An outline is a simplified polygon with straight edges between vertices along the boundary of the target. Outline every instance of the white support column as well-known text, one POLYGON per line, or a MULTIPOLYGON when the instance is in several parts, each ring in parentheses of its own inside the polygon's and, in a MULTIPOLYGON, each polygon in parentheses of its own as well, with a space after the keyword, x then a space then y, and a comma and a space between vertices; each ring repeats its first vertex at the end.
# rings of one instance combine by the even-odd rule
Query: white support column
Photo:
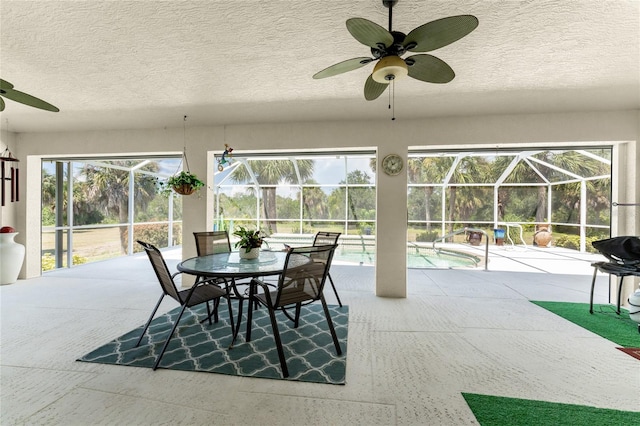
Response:
POLYGON ((394 226, 376 226, 376 262, 375 266, 376 284, 376 295, 382 297, 407 298, 407 178, 406 165, 408 156, 406 147, 401 149, 392 146, 382 148, 378 151, 376 181, 376 198, 377 224, 384 223, 394 226), (390 153, 401 155, 405 165, 399 175, 391 176, 384 173, 381 166, 381 160, 390 153))
POLYGON ((127 255, 133 255, 134 227, 134 217, 135 213, 134 208, 134 192, 135 190, 134 171, 130 169, 129 173, 128 204, 128 243, 127 255))
POLYGON ((587 201, 587 192, 586 181, 583 179, 580 186, 580 248, 580 252, 586 252, 586 233, 587 213, 586 209, 587 201))

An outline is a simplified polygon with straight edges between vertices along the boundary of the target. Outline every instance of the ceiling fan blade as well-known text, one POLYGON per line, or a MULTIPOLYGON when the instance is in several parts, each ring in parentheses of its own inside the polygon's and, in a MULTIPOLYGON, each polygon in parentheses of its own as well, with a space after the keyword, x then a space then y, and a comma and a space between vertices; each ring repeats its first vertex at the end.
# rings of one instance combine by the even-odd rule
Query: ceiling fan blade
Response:
POLYGON ((390 85, 376 82, 371 74, 365 82, 364 91, 365 99, 369 101, 377 99, 386 89, 390 85))
POLYGON ((453 80, 455 76, 453 69, 446 63, 437 57, 428 54, 412 55, 404 60, 408 63, 408 75, 412 78, 431 83, 447 83, 453 80), (413 61, 412 65, 409 64, 413 61))
POLYGON ((20 103, 33 107, 49 111, 55 112, 59 112, 59 109, 53 105, 46 102, 40 99, 30 95, 11 88, 2 87, 1 95, 7 98, 20 103))
POLYGON ((346 21, 347 29, 356 40, 365 45, 370 47, 377 48, 379 44, 383 44, 386 48, 392 45, 394 40, 393 35, 383 27, 373 22, 363 18, 351 18, 346 21))
POLYGON ((320 79, 333 76, 350 71, 357 69, 365 65, 373 60, 373 58, 365 57, 358 57, 341 62, 333 65, 313 75, 313 79, 320 79))
POLYGON ((13 84, 9 83, 9 82, 2 79, 0 79, 0 90, 13 89, 13 84))
POLYGON ((435 20, 420 26, 411 31, 406 37, 403 43, 404 47, 411 51, 420 52, 426 52, 438 49, 454 42, 462 38, 474 30, 478 25, 478 19, 472 15, 458 15, 435 20))
POLYGON ((0 112, 3 111, 4 111, 5 107, 5 103, 3 99, 0 96, 0 112))

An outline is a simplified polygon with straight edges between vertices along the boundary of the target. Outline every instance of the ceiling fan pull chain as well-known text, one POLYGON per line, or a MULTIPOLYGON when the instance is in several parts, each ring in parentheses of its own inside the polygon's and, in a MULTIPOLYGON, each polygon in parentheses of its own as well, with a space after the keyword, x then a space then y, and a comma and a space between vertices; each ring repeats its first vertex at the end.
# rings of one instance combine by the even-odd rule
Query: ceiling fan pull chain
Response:
POLYGON ((392 109, 392 121, 395 121, 396 117, 395 116, 395 80, 391 80, 390 99, 390 103, 389 108, 392 109))

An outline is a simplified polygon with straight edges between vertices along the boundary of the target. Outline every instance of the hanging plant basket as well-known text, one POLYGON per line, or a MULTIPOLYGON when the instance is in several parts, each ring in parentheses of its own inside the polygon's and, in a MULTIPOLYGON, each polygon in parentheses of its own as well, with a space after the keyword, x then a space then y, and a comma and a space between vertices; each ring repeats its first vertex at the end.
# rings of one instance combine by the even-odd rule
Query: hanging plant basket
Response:
POLYGON ((159 184, 161 193, 168 196, 172 191, 181 195, 190 195, 206 185, 195 175, 187 171, 181 171, 181 172, 167 179, 166 181, 159 184))
POLYGON ((196 190, 197 189, 188 184, 183 184, 181 185, 172 187, 173 191, 181 195, 189 195, 193 194, 196 190))

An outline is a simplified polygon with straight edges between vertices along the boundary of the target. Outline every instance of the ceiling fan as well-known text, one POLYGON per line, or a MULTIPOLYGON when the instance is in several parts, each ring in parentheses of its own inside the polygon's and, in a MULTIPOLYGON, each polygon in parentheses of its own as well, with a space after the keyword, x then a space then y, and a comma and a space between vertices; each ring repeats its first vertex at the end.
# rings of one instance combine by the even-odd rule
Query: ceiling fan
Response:
POLYGON ((389 9, 389 31, 373 22, 363 18, 351 18, 346 21, 347 29, 356 40, 371 48, 372 57, 358 57, 335 64, 315 74, 313 79, 320 79, 333 76, 360 68, 371 62, 378 61, 372 73, 365 82, 364 95, 366 100, 373 100, 378 98, 393 80, 406 76, 432 83, 447 83, 453 80, 455 73, 449 65, 437 57, 427 54, 412 55, 404 59, 401 57, 408 52, 429 52, 453 43, 473 31, 478 25, 478 19, 472 15, 462 15, 452 16, 432 21, 419 26, 407 34, 392 30, 392 9, 398 0, 382 0, 383 5, 389 9))
POLYGON ((0 79, 0 111, 5 110, 5 103, 3 97, 32 107, 54 112, 59 112, 58 108, 40 99, 23 92, 14 89, 14 85, 5 80, 0 79))

